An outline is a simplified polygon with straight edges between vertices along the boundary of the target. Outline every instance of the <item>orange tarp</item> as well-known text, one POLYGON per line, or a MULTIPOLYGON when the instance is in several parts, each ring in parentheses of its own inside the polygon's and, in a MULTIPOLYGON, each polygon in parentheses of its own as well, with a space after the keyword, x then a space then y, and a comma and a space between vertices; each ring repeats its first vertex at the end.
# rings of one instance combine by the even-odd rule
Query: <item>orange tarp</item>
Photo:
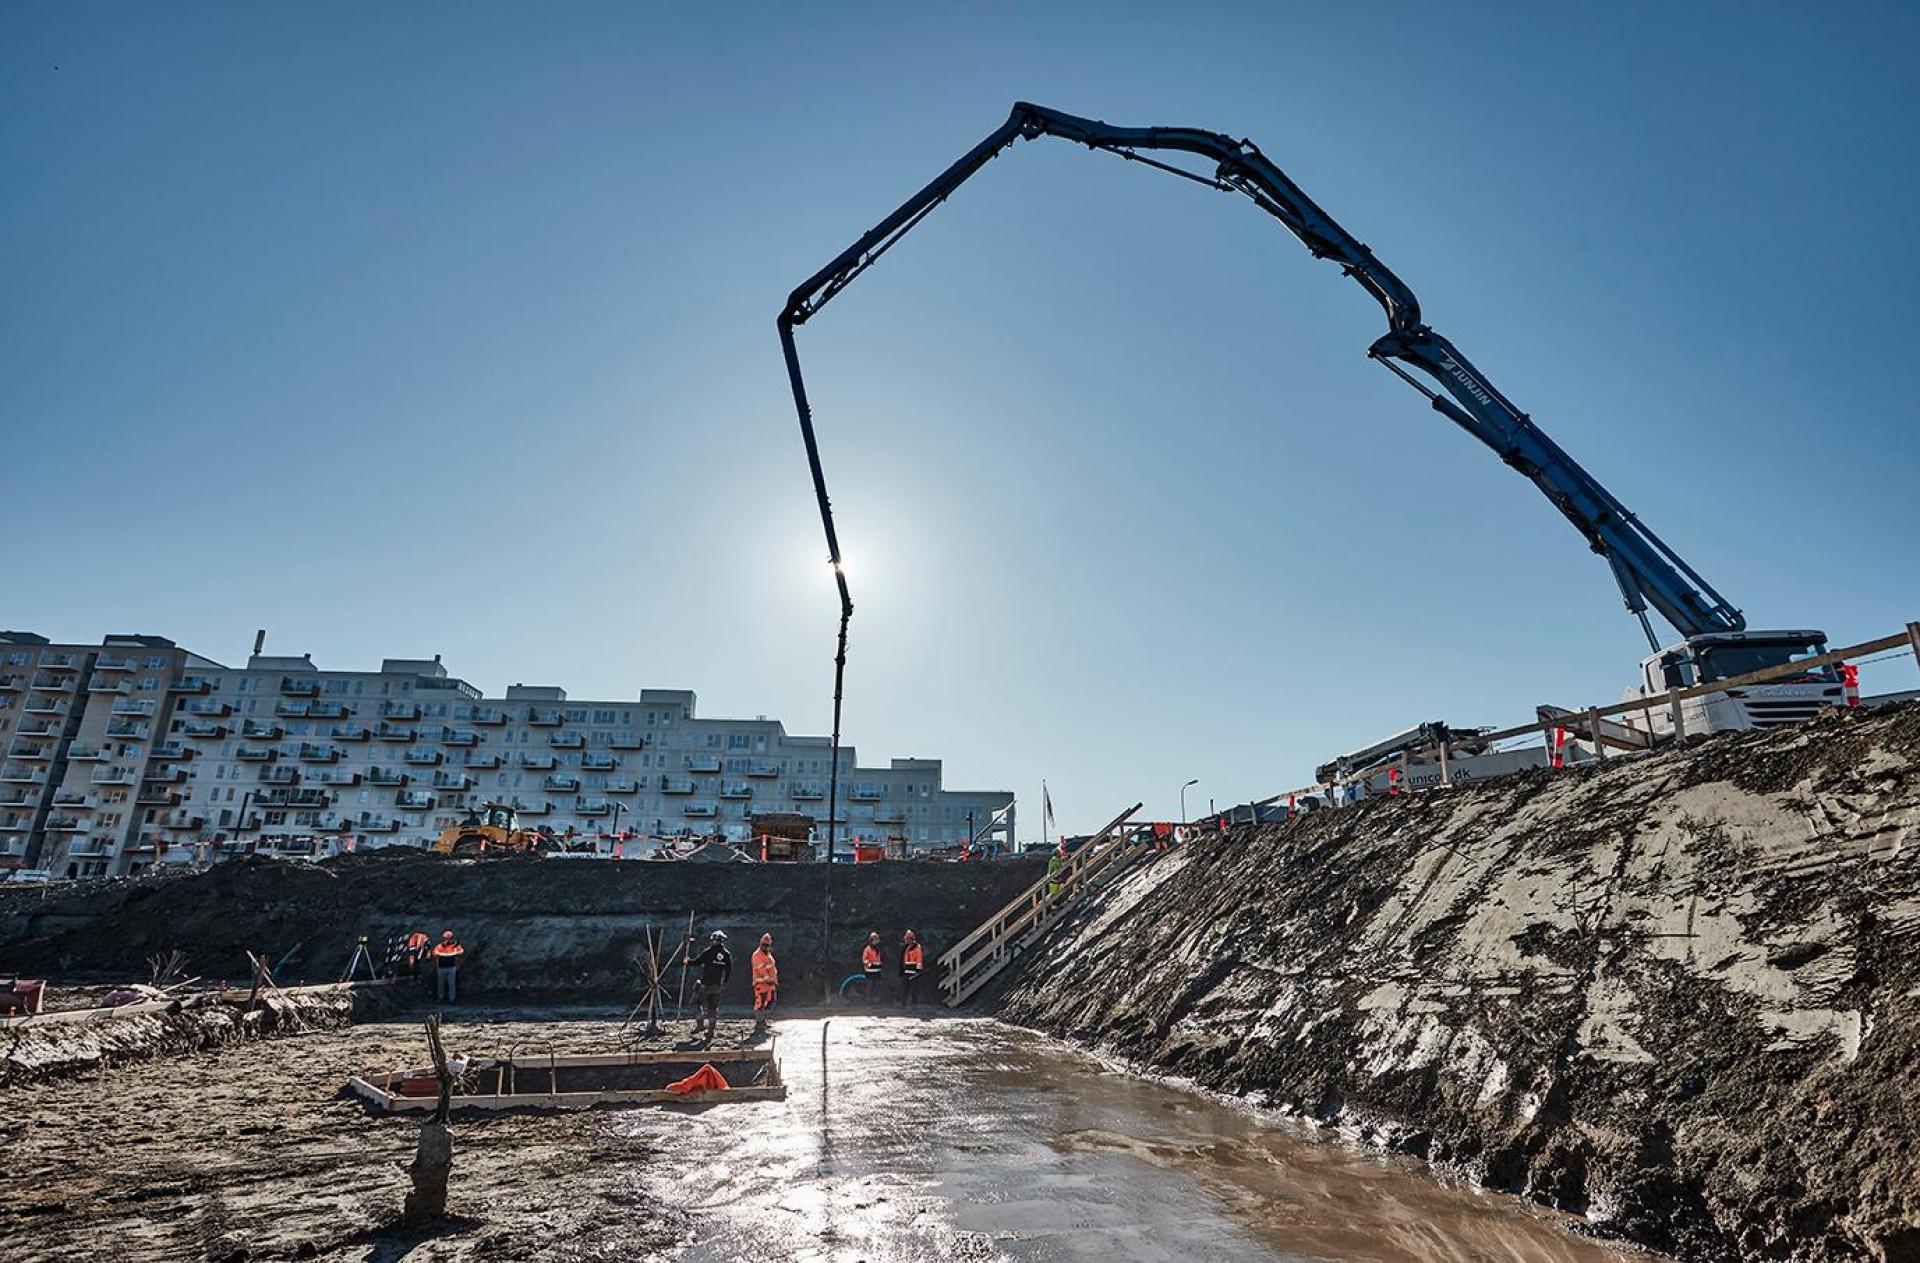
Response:
POLYGON ((723 1075, 710 1063, 706 1063, 686 1078, 667 1085, 668 1090, 680 1094, 685 1094, 697 1091, 718 1090, 727 1089, 730 1085, 723 1075))

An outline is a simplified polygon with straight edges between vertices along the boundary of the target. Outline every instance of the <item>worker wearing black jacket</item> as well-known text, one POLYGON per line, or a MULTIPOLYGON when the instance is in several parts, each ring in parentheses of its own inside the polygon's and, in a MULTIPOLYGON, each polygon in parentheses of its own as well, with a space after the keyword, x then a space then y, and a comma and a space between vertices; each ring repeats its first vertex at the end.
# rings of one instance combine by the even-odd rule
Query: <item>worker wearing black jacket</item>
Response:
MULTIPOLYGON (((711 1040, 717 1032, 717 1013, 722 993, 731 976, 731 956, 724 931, 715 930, 706 949, 696 956, 690 955, 689 964, 700 969, 694 995, 694 1035, 700 1035, 704 1013, 707 1039, 711 1040)), ((691 954, 694 936, 688 935, 687 950, 691 954)))

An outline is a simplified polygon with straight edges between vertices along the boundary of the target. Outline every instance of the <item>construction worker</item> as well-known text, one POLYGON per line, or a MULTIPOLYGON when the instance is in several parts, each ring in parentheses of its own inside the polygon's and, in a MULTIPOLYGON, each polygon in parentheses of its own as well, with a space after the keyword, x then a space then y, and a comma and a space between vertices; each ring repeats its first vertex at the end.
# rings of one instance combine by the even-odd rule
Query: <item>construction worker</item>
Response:
POLYGON ((1067 863, 1064 837, 1053 855, 1049 858, 1046 871, 1048 880, 1045 897, 1050 901, 1060 897, 1063 887, 1058 875, 1065 869, 1067 863))
POLYGON ((449 1004, 457 1003, 457 974, 464 955, 464 948, 455 937, 452 930, 446 928, 430 952, 436 967, 438 999, 449 1004))
POLYGON ((764 1012, 773 1007, 777 999, 778 981, 778 967, 773 951, 773 941, 770 933, 763 933, 758 946, 751 958, 751 978, 754 998, 753 1003, 758 1027, 765 1028, 764 1012))
POLYGON ((862 970, 867 983, 866 994, 867 1003, 874 1004, 878 991, 878 985, 882 976, 884 963, 881 948, 881 937, 877 931, 871 931, 867 942, 863 948, 861 956, 862 970))
POLYGON ((923 950, 913 930, 909 929, 904 932, 900 964, 901 988, 901 1002, 903 1007, 911 1007, 915 1000, 915 988, 923 966, 923 950))
MULTIPOLYGON (((692 956, 688 963, 701 971, 694 995, 694 1019, 693 1034, 700 1035, 704 1013, 707 1039, 711 1041, 717 1033, 717 1013, 722 993, 731 975, 731 956, 724 931, 715 930, 711 935, 707 948, 697 956, 692 956)), ((687 947, 690 954, 694 936, 688 935, 687 947)))

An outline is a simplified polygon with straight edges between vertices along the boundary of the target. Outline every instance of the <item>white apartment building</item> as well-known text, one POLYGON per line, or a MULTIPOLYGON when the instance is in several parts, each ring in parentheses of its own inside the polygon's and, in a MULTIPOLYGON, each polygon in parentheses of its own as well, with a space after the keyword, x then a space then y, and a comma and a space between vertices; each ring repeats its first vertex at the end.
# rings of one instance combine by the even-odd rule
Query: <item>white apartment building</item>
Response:
MULTIPOLYGON (((789 735, 779 721, 700 718, 692 691, 645 689, 636 700, 577 701, 555 686, 513 685, 495 699, 448 673, 439 659, 386 659, 377 671, 322 670, 309 656, 252 655, 243 669, 227 668, 157 637, 108 637, 98 646, 54 645, 30 633, 3 632, 0 640, 0 866, 46 868, 58 876, 123 875, 156 863, 205 861, 272 838, 329 837, 354 846, 426 845, 470 809, 491 801, 515 806, 525 823, 564 833, 716 834, 745 839, 754 813, 811 815, 824 835, 831 753, 829 738, 789 735)), ((1010 792, 946 790, 939 759, 894 759, 885 767, 860 767, 852 747, 841 748, 838 839, 894 840, 911 852, 958 846, 969 838, 1013 847, 1014 799, 1010 792)))

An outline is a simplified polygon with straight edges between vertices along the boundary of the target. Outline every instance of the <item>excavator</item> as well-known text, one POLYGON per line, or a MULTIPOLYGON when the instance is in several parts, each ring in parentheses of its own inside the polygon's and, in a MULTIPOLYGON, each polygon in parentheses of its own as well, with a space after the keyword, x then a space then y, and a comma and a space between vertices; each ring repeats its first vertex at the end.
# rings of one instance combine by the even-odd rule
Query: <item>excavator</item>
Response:
MULTIPOLYGON (((1744 615, 1505 396, 1455 345, 1425 322, 1419 302, 1408 285, 1310 198, 1251 141, 1193 128, 1121 127, 1021 101, 1002 125, 789 294, 777 324, 841 602, 840 656, 836 661, 836 726, 847 629, 852 610, 794 334, 802 326, 979 170, 1018 141, 1054 137, 1245 198, 1277 221, 1317 258, 1335 263, 1383 308, 1388 326, 1366 353, 1421 394, 1434 410, 1477 440, 1538 488, 1608 565, 1629 612, 1637 618, 1652 650, 1626 697, 1633 699, 1788 664, 1825 653, 1826 636, 1817 630, 1749 631, 1744 615), (1682 637, 1663 647, 1648 616, 1650 607, 1682 637), (1214 164, 1210 174, 1158 156, 1194 155, 1214 164)), ((1774 681, 1754 696, 1712 695, 1689 700, 1684 722, 1688 732, 1761 726, 1807 717, 1820 707, 1843 704, 1841 678, 1833 667, 1819 667, 1774 681)), ((1647 723, 1671 724, 1667 711, 1653 707, 1647 723)))
POLYGON ((508 805, 489 802, 477 810, 470 811, 459 823, 441 832, 431 848, 436 855, 457 856, 539 854, 549 845, 545 836, 537 830, 520 827, 515 809, 508 805))

